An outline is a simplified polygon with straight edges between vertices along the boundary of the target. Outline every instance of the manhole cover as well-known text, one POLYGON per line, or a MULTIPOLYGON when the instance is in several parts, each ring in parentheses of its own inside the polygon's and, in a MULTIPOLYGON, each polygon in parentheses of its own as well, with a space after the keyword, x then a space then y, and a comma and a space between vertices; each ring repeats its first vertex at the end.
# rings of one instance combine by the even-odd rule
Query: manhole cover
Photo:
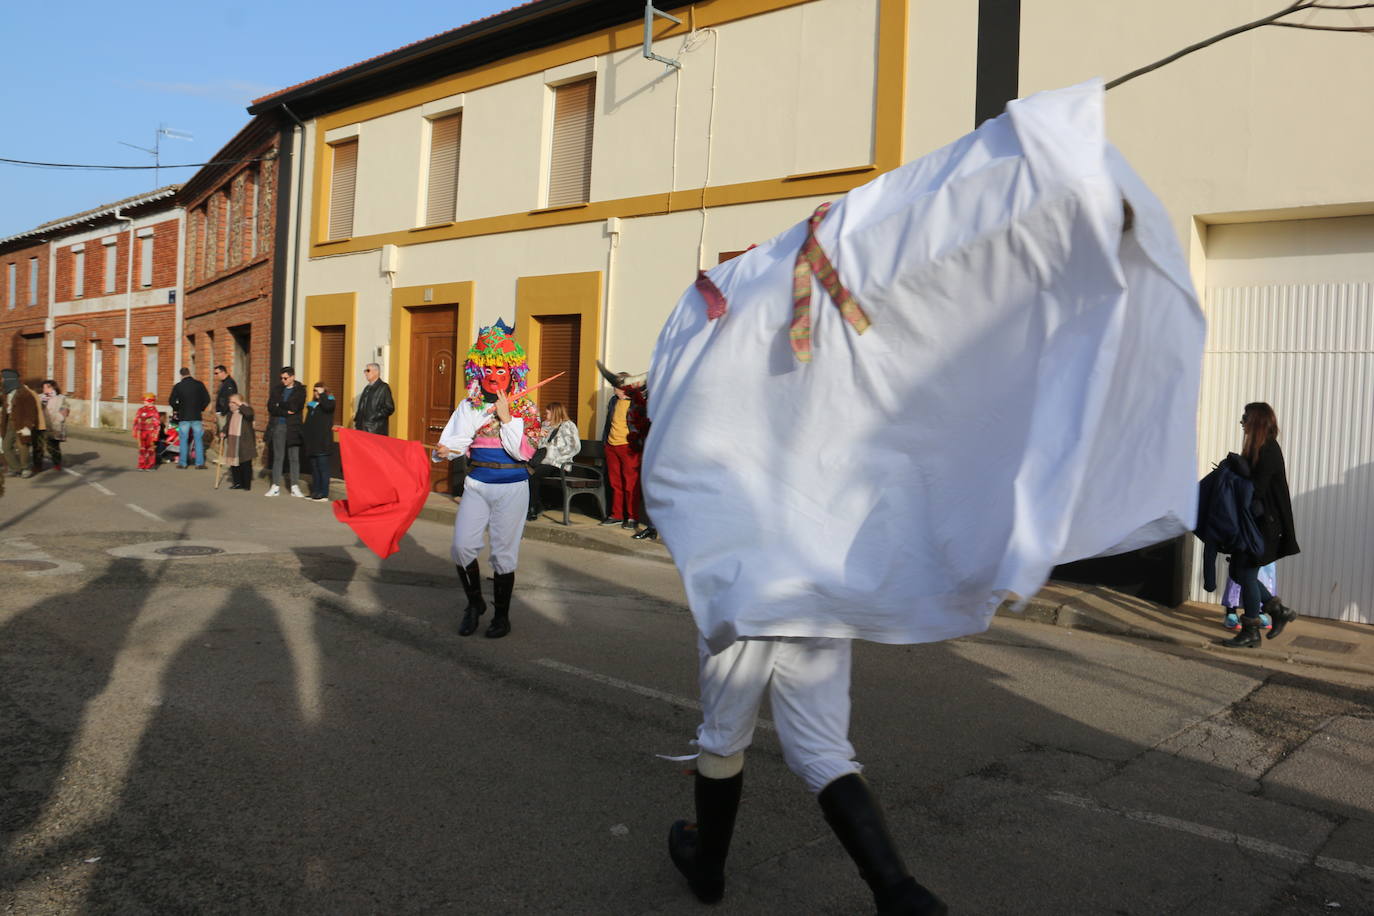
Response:
POLYGON ((1344 654, 1352 652, 1357 648, 1356 644, 1343 641, 1300 635, 1293 640, 1292 645, 1297 648, 1302 648, 1337 654, 1344 654))
POLYGON ((163 555, 175 557, 191 557, 217 555, 226 552, 220 548, 201 545, 180 545, 157 548, 156 553, 163 555))
POLYGON ((10 567, 28 571, 37 571, 48 570, 57 568, 58 564, 52 562, 40 560, 18 559, 8 559, 4 560, 0 560, 0 564, 10 567))

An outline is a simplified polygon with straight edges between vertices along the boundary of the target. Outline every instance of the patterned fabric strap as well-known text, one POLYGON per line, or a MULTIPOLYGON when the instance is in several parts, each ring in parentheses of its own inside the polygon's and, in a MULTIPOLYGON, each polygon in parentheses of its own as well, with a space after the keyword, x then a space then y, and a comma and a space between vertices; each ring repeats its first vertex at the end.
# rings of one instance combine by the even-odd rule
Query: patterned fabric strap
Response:
POLYGON ((727 301, 719 289, 704 270, 699 270, 695 286, 707 304, 707 313, 708 321, 722 317, 727 311, 727 301))
POLYGON ((840 311, 842 316, 860 335, 870 327, 869 319, 855 298, 842 284, 837 272, 816 238, 816 228, 824 217, 831 204, 827 202, 818 207, 808 221, 807 235, 800 249, 794 266, 793 289, 793 314, 790 330, 791 344, 798 361, 809 362, 811 358, 811 282, 813 274, 840 311))

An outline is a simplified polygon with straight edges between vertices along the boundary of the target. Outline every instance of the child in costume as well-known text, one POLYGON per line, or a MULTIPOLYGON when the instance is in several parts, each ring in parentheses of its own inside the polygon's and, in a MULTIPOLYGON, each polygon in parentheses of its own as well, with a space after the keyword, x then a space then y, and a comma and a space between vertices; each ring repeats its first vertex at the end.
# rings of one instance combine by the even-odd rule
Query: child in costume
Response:
POLYGON ((162 424, 159 412, 155 404, 155 395, 150 393, 144 396, 143 403, 135 413, 132 423, 132 434, 138 444, 138 470, 153 470, 157 462, 157 443, 162 424))
POLYGON ((524 393, 528 367, 524 350, 511 336, 512 329, 498 319, 497 324, 481 329, 477 341, 468 352, 464 372, 468 394, 453 413, 440 436, 433 461, 468 456, 468 471, 455 525, 451 554, 467 599, 458 635, 467 636, 475 632, 485 608, 477 557, 483 547, 484 532, 490 535, 492 564, 494 571, 494 616, 484 636, 498 639, 510 633, 509 610, 520 543, 529 503, 527 460, 534 454, 541 430, 537 407, 524 393))

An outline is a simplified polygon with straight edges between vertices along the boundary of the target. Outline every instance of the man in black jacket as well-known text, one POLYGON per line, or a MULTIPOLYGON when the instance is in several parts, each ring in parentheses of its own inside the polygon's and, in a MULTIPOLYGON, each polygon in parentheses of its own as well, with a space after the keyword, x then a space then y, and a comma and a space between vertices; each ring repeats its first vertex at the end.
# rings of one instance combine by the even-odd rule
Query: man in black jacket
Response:
POLYGON ((194 444, 197 469, 205 469, 205 446, 203 436, 202 414, 210 406, 211 400, 206 386, 192 376, 190 368, 182 367, 180 371, 180 379, 173 389, 168 401, 177 422, 180 441, 178 468, 185 469, 188 465, 188 451, 194 444))
POLYGON ((300 451, 304 441, 303 436, 302 417, 306 399, 305 387, 296 382, 293 367, 287 366, 281 369, 279 384, 273 386, 268 403, 269 424, 268 431, 272 445, 272 485, 265 495, 271 498, 280 495, 284 462, 289 459, 292 496, 304 499, 305 495, 300 489, 300 451))
POLYGON ((236 381, 229 374, 226 367, 222 364, 214 366, 213 375, 218 384, 217 393, 215 399, 215 412, 219 417, 221 427, 227 422, 229 413, 229 396, 238 393, 236 381))
POLYGON ((376 363, 368 363, 364 371, 368 383, 359 396, 353 424, 355 429, 382 435, 388 435, 389 418, 395 409, 392 394, 388 384, 380 379, 380 366, 376 363))

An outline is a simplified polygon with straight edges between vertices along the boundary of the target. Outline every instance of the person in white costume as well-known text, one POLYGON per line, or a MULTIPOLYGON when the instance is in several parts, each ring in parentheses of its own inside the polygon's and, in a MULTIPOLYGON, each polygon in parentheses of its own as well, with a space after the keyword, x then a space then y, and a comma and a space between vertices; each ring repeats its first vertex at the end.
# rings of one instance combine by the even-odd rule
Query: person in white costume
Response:
POLYGON ((719 899, 750 736, 763 693, 769 690, 787 763, 808 785, 872 892, 879 914, 943 913, 945 905, 908 874, 848 742, 850 639, 909 645, 983 632, 1000 601, 1035 594, 1056 564, 1134 549, 1192 530, 1196 512, 1195 418, 1205 326, 1169 216, 1104 136, 1100 82, 1012 101, 1006 113, 949 146, 875 179, 781 235, 701 275, 678 303, 658 338, 649 375, 652 430, 643 459, 647 505, 681 573, 699 633, 703 722, 697 733, 696 825, 681 820, 670 829, 670 853, 700 900, 719 899), (750 422, 726 426, 713 420, 725 402, 750 422))
POLYGON ((436 461, 468 456, 468 471, 455 524, 451 553, 467 600, 458 634, 465 637, 475 632, 486 605, 482 595, 478 558, 486 534, 490 535, 494 610, 493 618, 484 635, 489 638, 502 638, 510 633, 509 612, 520 545, 529 502, 527 461, 534 453, 540 430, 537 409, 528 397, 521 396, 528 371, 525 353, 510 335, 512 330, 500 321, 482 330, 468 353, 464 371, 469 395, 457 406, 441 434, 432 459, 436 461))

